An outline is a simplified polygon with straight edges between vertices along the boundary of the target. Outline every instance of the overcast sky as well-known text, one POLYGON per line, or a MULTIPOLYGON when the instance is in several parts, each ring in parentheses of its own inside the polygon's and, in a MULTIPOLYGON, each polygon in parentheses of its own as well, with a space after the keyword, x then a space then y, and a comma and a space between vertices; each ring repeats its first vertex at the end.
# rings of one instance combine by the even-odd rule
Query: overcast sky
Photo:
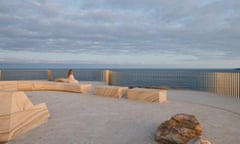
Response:
POLYGON ((231 68, 240 67, 240 0, 0 0, 0 63, 47 63, 109 65, 122 65, 159 68, 231 68))

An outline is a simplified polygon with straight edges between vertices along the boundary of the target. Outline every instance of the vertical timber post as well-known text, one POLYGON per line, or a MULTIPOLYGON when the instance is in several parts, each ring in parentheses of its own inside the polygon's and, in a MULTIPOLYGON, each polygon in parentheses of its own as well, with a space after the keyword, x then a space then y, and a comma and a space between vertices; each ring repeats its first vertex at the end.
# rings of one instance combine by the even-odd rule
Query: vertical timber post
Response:
POLYGON ((48 70, 48 81, 51 81, 52 79, 52 70, 48 70))
POLYGON ((105 70, 104 73, 104 80, 108 85, 112 85, 112 71, 109 70, 105 70))

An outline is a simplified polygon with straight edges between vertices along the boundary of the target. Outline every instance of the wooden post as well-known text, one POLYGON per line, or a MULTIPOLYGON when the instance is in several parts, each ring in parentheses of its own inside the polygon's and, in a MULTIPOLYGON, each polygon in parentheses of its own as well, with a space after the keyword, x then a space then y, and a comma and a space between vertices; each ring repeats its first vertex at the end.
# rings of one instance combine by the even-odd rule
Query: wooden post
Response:
POLYGON ((112 71, 108 70, 105 70, 104 73, 104 81, 109 85, 113 84, 112 83, 112 77, 111 79, 112 75, 112 71))
POLYGON ((240 98, 240 73, 237 73, 236 80, 237 80, 236 85, 237 91, 236 94, 239 101, 240 98))
POLYGON ((48 81, 51 81, 52 79, 52 70, 48 70, 48 81))
POLYGON ((0 82, 2 79, 2 71, 0 69, 0 82))

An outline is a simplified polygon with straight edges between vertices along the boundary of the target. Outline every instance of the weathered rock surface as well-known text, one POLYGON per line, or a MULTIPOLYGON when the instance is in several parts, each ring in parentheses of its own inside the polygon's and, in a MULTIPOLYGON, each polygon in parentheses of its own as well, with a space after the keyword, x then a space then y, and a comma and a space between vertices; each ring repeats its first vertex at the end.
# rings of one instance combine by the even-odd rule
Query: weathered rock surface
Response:
POLYGON ((157 141, 161 144, 186 144, 193 139, 201 136, 202 134, 202 128, 199 122, 194 115, 184 114, 178 114, 174 116, 171 119, 166 121, 159 126, 157 130, 156 137, 156 141, 157 141))

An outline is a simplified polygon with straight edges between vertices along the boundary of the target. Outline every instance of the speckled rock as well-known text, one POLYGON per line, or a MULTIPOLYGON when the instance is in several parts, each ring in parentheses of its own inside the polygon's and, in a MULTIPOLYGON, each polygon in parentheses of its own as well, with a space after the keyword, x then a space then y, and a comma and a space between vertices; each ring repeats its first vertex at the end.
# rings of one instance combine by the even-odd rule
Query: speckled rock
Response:
POLYGON ((176 114, 176 115, 172 117, 168 120, 163 123, 158 127, 156 135, 156 141, 160 143, 158 144, 186 144, 193 139, 201 136, 202 134, 202 128, 199 122, 194 115, 184 114, 176 114))

